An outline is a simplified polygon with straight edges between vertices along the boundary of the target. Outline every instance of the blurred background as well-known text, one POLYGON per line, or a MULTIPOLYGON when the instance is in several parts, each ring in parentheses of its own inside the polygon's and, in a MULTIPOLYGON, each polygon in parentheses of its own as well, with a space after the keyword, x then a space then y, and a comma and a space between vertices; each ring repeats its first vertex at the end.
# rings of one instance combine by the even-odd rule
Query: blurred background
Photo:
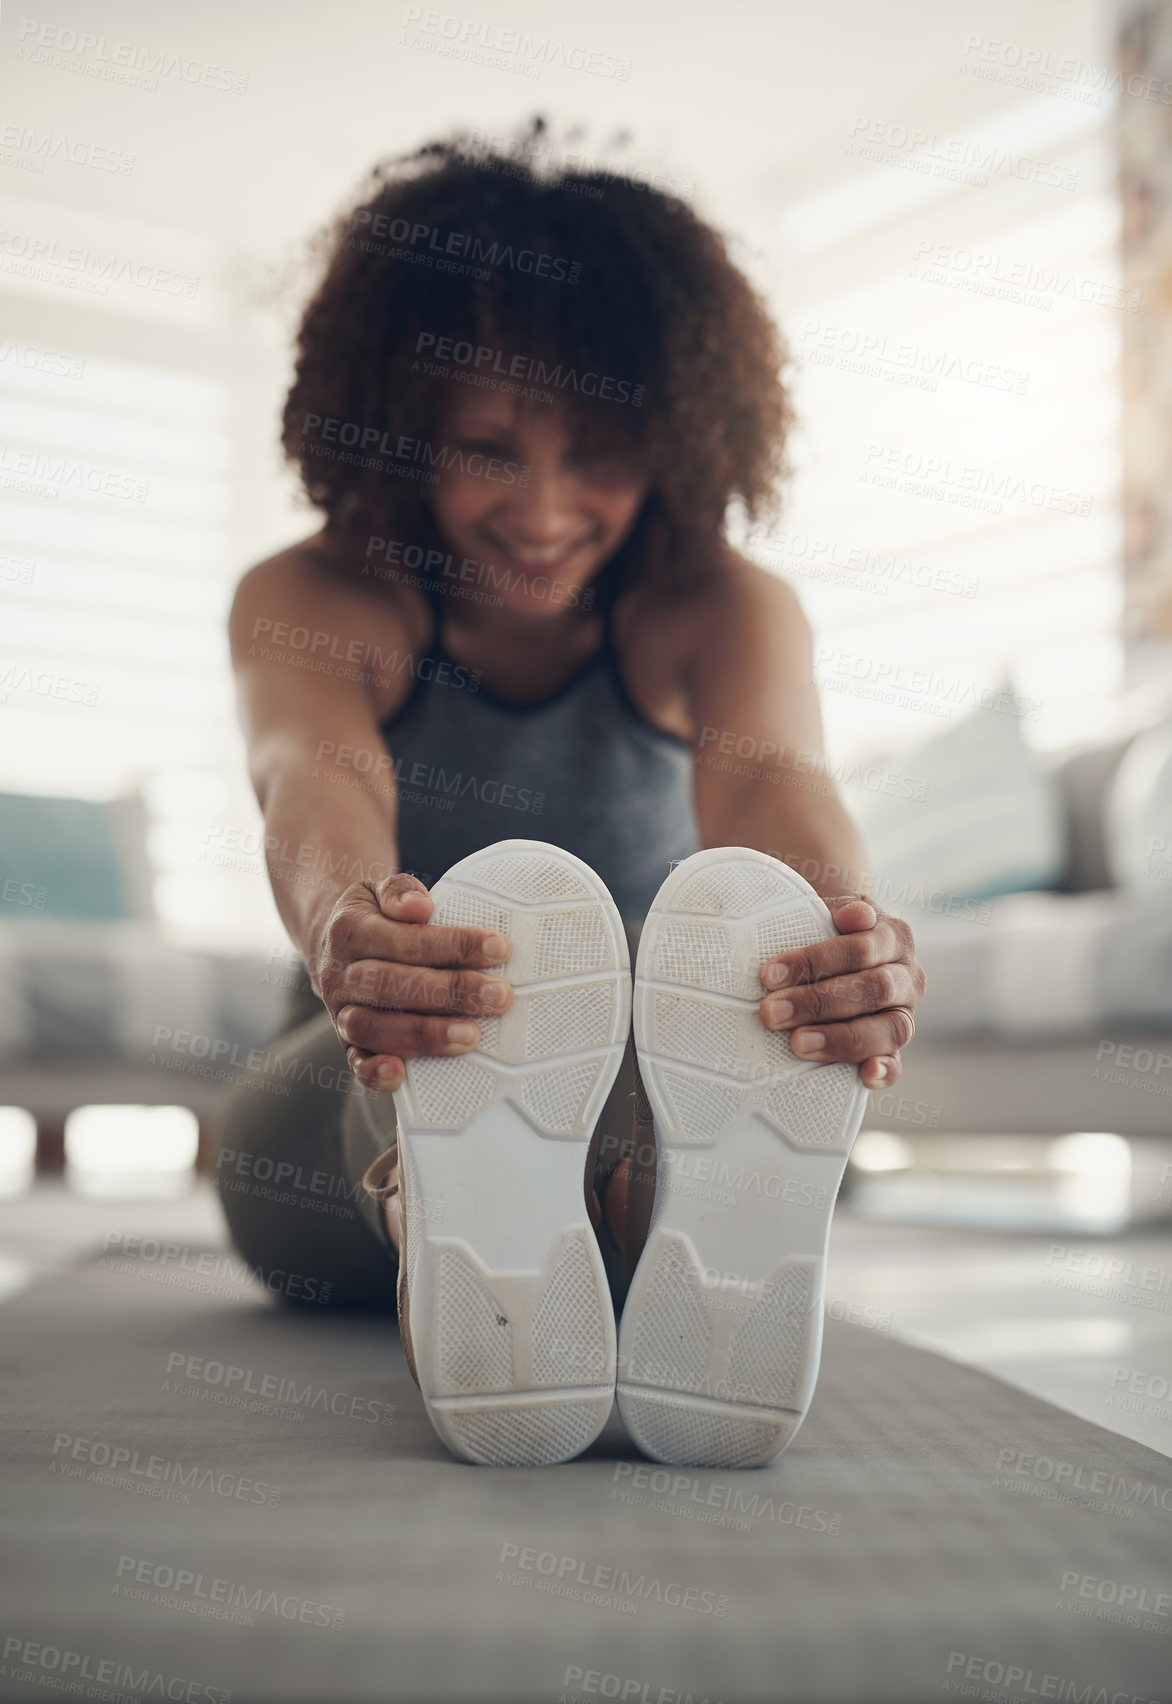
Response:
POLYGON ((619 4, 407 6, 158 7, 54 5, 0 20, 0 490, 0 1070, 1 1252, 8 1286, 22 1285, 112 1224, 221 1235, 199 1162, 228 1076, 271 1036, 296 968, 264 878, 263 835, 234 718, 224 622, 234 582, 250 563, 316 528, 278 454, 277 427, 311 234, 344 204, 372 163, 460 127, 489 147, 540 111, 571 158, 646 177, 696 202, 773 305, 790 342, 798 419, 790 493, 779 525, 737 540, 798 590, 812 623, 831 765, 872 849, 879 900, 914 923, 931 987, 898 1090, 873 1098, 838 1222, 831 1290, 839 1314, 973 1359, 1166 1450, 1168 1397, 1115 1400, 1165 1342, 1172 1299, 1172 132, 1172 3, 1122 0, 825 0, 638 9, 619 4))

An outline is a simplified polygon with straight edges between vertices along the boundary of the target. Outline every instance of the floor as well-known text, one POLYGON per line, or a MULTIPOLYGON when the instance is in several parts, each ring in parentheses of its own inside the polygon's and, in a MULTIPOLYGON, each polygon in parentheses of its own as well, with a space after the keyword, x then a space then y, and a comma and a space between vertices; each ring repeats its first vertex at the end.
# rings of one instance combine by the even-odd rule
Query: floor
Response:
MULTIPOLYGON (((1111 1238, 1068 1238, 935 1227, 881 1225, 862 1220, 843 1203, 835 1216, 827 1296, 832 1317, 869 1328, 990 1372, 1082 1418, 1172 1456, 1172 1373, 1168 1353, 1172 1305, 1172 1234, 1147 1231, 1111 1238)), ((59 1184, 42 1183, 29 1195, 0 1204, 0 1297, 15 1293, 102 1245, 110 1232, 141 1233, 204 1245, 224 1242, 222 1223, 208 1185, 175 1200, 95 1201, 78 1198, 59 1184)))
POLYGON ((8 1567, 0 1700, 174 1697, 252 1704, 590 1704, 619 1697, 657 1704, 939 1704, 947 1696, 1145 1700, 1168 1697, 1167 1570, 1172 1461, 973 1368, 898 1340, 894 1332, 828 1321, 820 1378, 806 1423, 777 1462, 754 1470, 658 1467, 638 1455, 616 1416, 584 1454, 557 1468, 468 1468, 442 1448, 411 1382, 389 1317, 274 1308, 209 1250, 195 1263, 175 1223, 175 1254, 148 1239, 31 1284, 5 1307, 6 1441, 0 1468, 8 1567))

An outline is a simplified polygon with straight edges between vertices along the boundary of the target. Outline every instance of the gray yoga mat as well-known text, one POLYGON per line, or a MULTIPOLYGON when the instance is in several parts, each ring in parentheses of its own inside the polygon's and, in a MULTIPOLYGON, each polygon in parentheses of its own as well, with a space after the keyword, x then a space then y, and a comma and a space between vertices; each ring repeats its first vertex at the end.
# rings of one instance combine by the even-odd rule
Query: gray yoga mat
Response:
POLYGON ((6 1541, 0 1698, 174 1697, 210 1704, 290 1701, 627 1699, 643 1704, 768 1701, 916 1704, 955 1697, 1164 1698, 1171 1660, 1172 1462, 970 1369, 858 1327, 829 1324, 821 1382, 805 1427, 779 1464, 753 1473, 657 1470, 637 1457, 614 1420, 589 1455, 565 1467, 519 1471, 474 1469, 451 1460, 435 1439, 405 1368, 392 1321, 275 1308, 222 1252, 144 1247, 145 1259, 106 1255, 28 1291, 3 1309, 6 1541))

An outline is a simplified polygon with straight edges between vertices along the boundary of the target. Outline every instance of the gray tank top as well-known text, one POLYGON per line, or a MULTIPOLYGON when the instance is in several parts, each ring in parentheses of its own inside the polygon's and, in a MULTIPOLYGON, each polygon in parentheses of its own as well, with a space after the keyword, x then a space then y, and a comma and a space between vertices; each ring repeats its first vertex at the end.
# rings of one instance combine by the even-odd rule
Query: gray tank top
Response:
POLYGON ((430 885, 460 858, 502 839, 549 840, 583 859, 604 879, 624 919, 643 919, 672 864, 699 849, 692 789, 693 754, 687 742, 651 726, 637 711, 624 686, 612 638, 609 607, 604 607, 604 636, 599 651, 549 698, 536 705, 517 706, 495 696, 444 654, 440 635, 440 594, 432 598, 436 620, 432 647, 415 667, 415 686, 403 709, 383 725, 399 797, 398 828, 401 866, 430 885))

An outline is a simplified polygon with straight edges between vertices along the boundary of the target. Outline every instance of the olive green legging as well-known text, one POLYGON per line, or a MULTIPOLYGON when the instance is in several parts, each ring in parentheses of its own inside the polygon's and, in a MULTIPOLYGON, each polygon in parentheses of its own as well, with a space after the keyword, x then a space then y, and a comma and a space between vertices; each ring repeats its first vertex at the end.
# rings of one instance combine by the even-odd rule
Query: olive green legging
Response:
MULTIPOLYGON (((383 1206, 363 1190, 363 1174, 395 1138, 393 1097, 364 1090, 350 1070, 328 1013, 302 973, 296 979, 277 1038, 257 1052, 256 1069, 241 1072, 232 1086, 220 1123, 216 1170, 218 1194, 235 1248, 275 1295, 290 1303, 350 1309, 394 1310, 398 1258, 387 1230, 383 1206)), ((596 1129, 595 1190, 630 1148, 634 1079, 631 1042, 596 1129)), ((617 1305, 625 1285, 617 1249, 604 1231, 599 1238, 617 1305)), ((633 960, 640 927, 628 924, 633 960)))

